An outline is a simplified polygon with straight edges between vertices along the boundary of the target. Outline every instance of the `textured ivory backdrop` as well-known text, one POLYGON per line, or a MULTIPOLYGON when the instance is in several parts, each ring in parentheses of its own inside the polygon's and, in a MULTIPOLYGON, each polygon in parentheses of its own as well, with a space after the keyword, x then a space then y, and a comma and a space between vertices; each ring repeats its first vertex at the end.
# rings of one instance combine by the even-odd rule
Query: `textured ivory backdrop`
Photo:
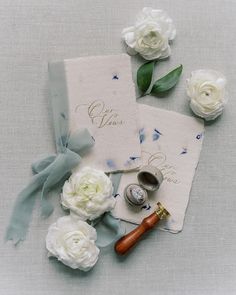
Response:
MULTIPOLYGON (((0 0, 0 124, 1 128, 0 153, 0 181, 1 193, 0 204, 1 250, 0 295, 61 295, 67 294, 74 295, 95 294, 130 295, 135 294, 160 295, 201 295, 236 294, 236 228, 235 223, 236 201, 236 183, 235 179, 236 161, 236 85, 235 81, 236 49, 236 0, 170 0, 166 1, 102 0, 0 0), (161 99, 145 96, 140 102, 190 115, 185 92, 185 80, 193 69, 212 68, 222 71, 227 76, 228 82, 229 102, 223 116, 213 124, 207 126, 204 143, 199 165, 195 176, 183 232, 177 235, 156 231, 149 234, 126 259, 116 257, 112 249, 102 251, 100 259, 95 268, 89 273, 74 271, 55 261, 46 259, 45 238, 48 226, 63 214, 58 204, 58 200, 54 197, 55 212, 48 220, 42 220, 36 210, 27 240, 17 248, 2 242, 4 233, 16 195, 28 181, 31 174, 30 163, 41 154, 54 152, 54 141, 50 116, 47 61, 87 55, 118 54, 125 51, 120 39, 121 30, 134 22, 135 14, 145 6, 165 9, 174 20, 177 28, 177 37, 172 46, 172 55, 170 60, 159 64, 155 75, 159 75, 181 63, 185 66, 181 81, 169 97, 161 99)), ((132 59, 134 75, 142 60, 136 57, 132 59)))

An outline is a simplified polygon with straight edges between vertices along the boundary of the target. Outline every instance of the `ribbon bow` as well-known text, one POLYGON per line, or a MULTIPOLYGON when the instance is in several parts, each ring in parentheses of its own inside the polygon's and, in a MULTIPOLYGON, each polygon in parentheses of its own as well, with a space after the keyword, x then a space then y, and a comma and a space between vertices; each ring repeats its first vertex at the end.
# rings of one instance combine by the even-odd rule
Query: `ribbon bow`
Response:
POLYGON ((44 217, 48 217, 53 211, 53 206, 46 198, 49 191, 56 185, 62 185, 59 183, 68 178, 70 171, 78 165, 81 161, 80 152, 93 146, 94 142, 87 129, 81 129, 72 134, 67 140, 63 142, 63 137, 58 145, 60 151, 57 155, 53 155, 32 164, 32 169, 35 174, 26 188, 18 195, 8 228, 6 234, 6 240, 13 240, 16 245, 20 240, 24 240, 29 226, 35 201, 37 197, 37 192, 41 191, 41 212, 44 217))

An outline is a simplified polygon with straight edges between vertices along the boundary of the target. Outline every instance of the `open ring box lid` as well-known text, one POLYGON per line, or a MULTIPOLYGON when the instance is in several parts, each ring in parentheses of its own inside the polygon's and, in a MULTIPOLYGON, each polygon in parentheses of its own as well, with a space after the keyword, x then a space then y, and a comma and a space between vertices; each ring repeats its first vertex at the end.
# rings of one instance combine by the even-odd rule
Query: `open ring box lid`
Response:
POLYGON ((151 165, 144 165, 140 170, 137 175, 137 178, 140 185, 142 187, 148 191, 153 191, 157 190, 160 186, 163 180, 163 175, 161 171, 156 167, 151 165))

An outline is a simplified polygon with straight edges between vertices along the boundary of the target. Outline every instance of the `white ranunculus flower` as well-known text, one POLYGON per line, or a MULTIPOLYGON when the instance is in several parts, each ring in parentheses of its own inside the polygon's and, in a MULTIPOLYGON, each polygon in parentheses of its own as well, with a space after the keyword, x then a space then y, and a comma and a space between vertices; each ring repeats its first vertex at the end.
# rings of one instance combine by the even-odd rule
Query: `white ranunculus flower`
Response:
POLYGON ((227 101, 225 96, 226 96, 225 86, 226 84, 226 78, 219 72, 212 70, 207 70, 203 69, 201 70, 197 70, 191 73, 191 77, 187 81, 187 94, 190 98, 190 106, 193 112, 200 117, 206 120, 212 120, 219 116, 222 112, 227 101))
POLYGON ((134 54, 139 53, 143 58, 147 60, 162 59, 167 57, 171 54, 171 50, 169 45, 169 41, 173 40, 176 35, 176 30, 173 24, 172 20, 164 11, 160 10, 155 10, 149 7, 145 7, 142 11, 138 16, 135 25, 131 27, 125 28, 122 32, 122 37, 128 46, 127 50, 129 54, 134 54))
POLYGON ((65 182, 62 193, 61 198, 61 202, 64 208, 72 210, 70 211, 75 214, 79 217, 84 220, 93 220, 95 219, 104 213, 113 209, 115 204, 115 200, 113 196, 112 197, 113 188, 111 180, 106 175, 103 171, 98 170, 86 167, 79 172, 72 174, 68 181, 65 182))
POLYGON ((58 219, 56 223, 53 224, 49 227, 48 232, 46 239, 46 247, 49 252, 49 256, 53 256, 66 265, 74 269, 79 269, 84 271, 88 271, 97 263, 98 257, 100 251, 95 244, 97 237, 96 230, 91 226, 87 223, 81 220, 74 218, 70 216, 65 216, 58 219))

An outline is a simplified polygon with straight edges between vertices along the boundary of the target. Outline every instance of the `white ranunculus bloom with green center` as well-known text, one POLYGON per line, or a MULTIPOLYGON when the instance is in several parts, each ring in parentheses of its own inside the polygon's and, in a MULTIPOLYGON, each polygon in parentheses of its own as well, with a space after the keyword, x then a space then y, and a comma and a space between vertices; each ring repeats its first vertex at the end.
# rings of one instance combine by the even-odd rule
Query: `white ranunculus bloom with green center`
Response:
POLYGON ((104 213, 113 209, 115 204, 115 200, 112 195, 113 189, 112 182, 103 171, 101 171, 87 167, 85 167, 79 172, 72 174, 68 181, 65 182, 62 193, 61 197, 61 201, 62 205, 83 220, 93 220, 95 219, 104 213))
POLYGON ((193 112, 200 117, 206 120, 213 120, 221 114, 227 101, 226 98, 226 90, 225 92, 226 79, 221 73, 213 70, 207 70, 203 69, 201 70, 197 70, 191 73, 191 77, 187 81, 187 94, 190 98, 190 106, 193 112))
POLYGON ((172 20, 165 12, 161 10, 157 10, 147 7, 146 6, 138 16, 135 25, 124 29, 122 32, 122 37, 126 43, 128 47, 127 49, 128 53, 133 54, 139 53, 141 56, 147 60, 162 59, 167 57, 171 54, 171 50, 169 45, 169 41, 173 40, 176 34, 176 30, 173 24, 172 20))

